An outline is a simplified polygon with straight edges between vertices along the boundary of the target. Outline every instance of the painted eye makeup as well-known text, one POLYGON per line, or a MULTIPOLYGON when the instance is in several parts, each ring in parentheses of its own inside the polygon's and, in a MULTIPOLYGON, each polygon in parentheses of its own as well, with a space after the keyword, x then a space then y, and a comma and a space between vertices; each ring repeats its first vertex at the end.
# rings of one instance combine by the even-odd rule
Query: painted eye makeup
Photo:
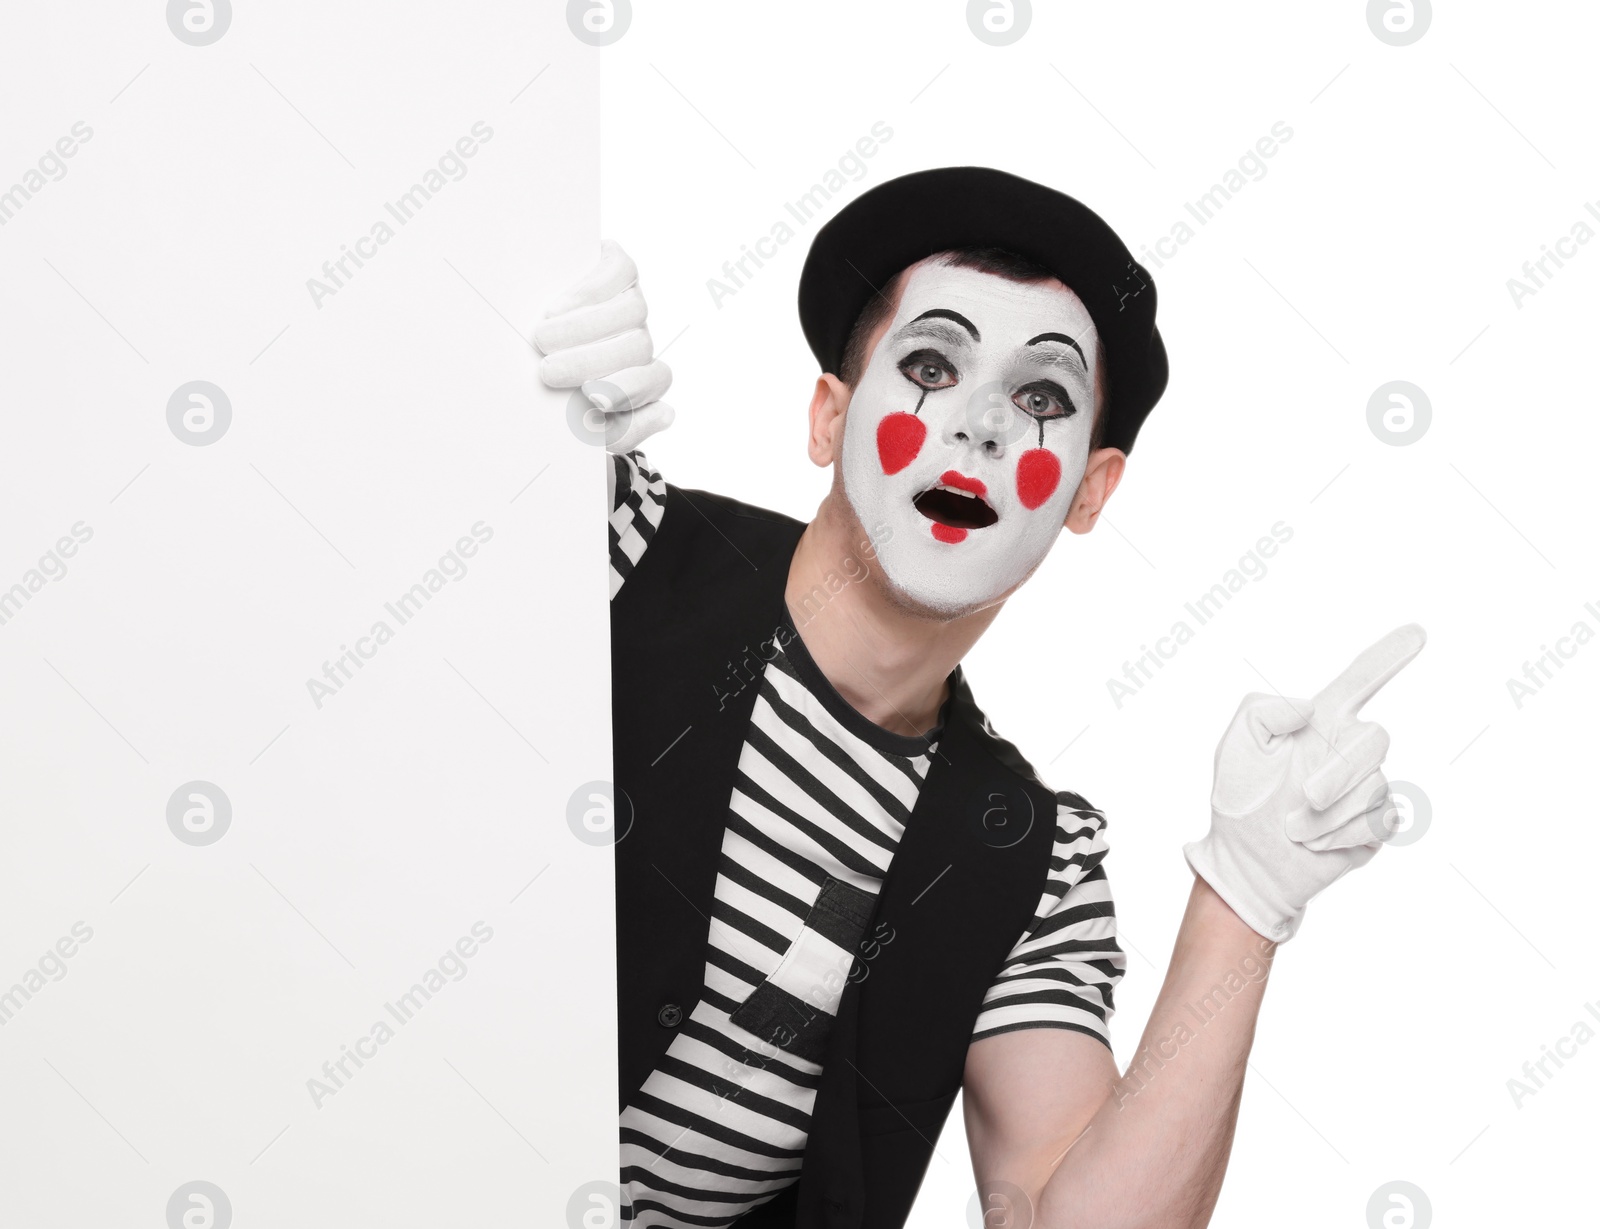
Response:
POLYGON ((908 381, 925 391, 930 391, 954 386, 959 380, 951 362, 936 350, 920 349, 902 359, 898 368, 908 381))
POLYGON ((1020 409, 1041 422, 1068 417, 1076 412, 1076 407, 1068 393, 1060 386, 1050 381, 1035 381, 1021 387, 1013 396, 1012 401, 1020 409))

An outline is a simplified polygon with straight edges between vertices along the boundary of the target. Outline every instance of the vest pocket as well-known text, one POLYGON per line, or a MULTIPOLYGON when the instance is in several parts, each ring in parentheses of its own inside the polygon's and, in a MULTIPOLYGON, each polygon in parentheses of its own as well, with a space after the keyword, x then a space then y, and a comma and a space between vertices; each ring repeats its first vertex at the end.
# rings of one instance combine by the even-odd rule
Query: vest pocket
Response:
POLYGON ((825 1051, 826 1040, 860 943, 876 903, 876 895, 828 876, 797 935, 772 973, 730 1014, 730 1022, 793 1057, 820 1064, 825 1051))

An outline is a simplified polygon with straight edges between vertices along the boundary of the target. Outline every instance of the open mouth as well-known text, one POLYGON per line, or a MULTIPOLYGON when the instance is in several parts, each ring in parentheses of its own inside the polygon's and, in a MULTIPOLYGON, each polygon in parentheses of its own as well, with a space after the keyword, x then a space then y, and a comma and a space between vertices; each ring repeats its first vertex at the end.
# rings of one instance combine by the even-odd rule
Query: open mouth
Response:
POLYGON ((985 488, 983 483, 952 470, 945 472, 935 484, 914 497, 913 504, 925 518, 952 529, 968 530, 986 527, 995 523, 999 516, 984 499, 985 488))

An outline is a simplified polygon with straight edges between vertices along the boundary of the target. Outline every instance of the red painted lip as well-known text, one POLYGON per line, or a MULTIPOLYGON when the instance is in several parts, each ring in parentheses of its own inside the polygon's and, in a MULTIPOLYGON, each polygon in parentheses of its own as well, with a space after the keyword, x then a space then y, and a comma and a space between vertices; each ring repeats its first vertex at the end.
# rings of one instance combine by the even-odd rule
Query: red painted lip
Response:
POLYGON ((986 495, 986 487, 982 481, 968 477, 954 470, 947 470, 940 476, 939 483, 966 491, 981 498, 986 495))

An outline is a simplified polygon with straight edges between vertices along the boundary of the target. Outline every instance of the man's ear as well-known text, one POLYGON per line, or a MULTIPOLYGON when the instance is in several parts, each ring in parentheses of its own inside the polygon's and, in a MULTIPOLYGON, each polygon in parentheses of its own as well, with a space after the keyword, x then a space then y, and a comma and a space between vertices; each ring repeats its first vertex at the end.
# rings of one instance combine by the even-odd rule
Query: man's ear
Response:
POLYGON ((823 373, 817 380, 809 410, 808 454, 818 467, 831 466, 838 454, 838 444, 842 435, 845 413, 851 397, 851 389, 831 373, 823 373))
POLYGON ((1065 520, 1065 526, 1075 533, 1084 534, 1093 528, 1102 509, 1119 483, 1124 471, 1127 456, 1121 450, 1113 448, 1101 448, 1090 453, 1086 469, 1065 520))

